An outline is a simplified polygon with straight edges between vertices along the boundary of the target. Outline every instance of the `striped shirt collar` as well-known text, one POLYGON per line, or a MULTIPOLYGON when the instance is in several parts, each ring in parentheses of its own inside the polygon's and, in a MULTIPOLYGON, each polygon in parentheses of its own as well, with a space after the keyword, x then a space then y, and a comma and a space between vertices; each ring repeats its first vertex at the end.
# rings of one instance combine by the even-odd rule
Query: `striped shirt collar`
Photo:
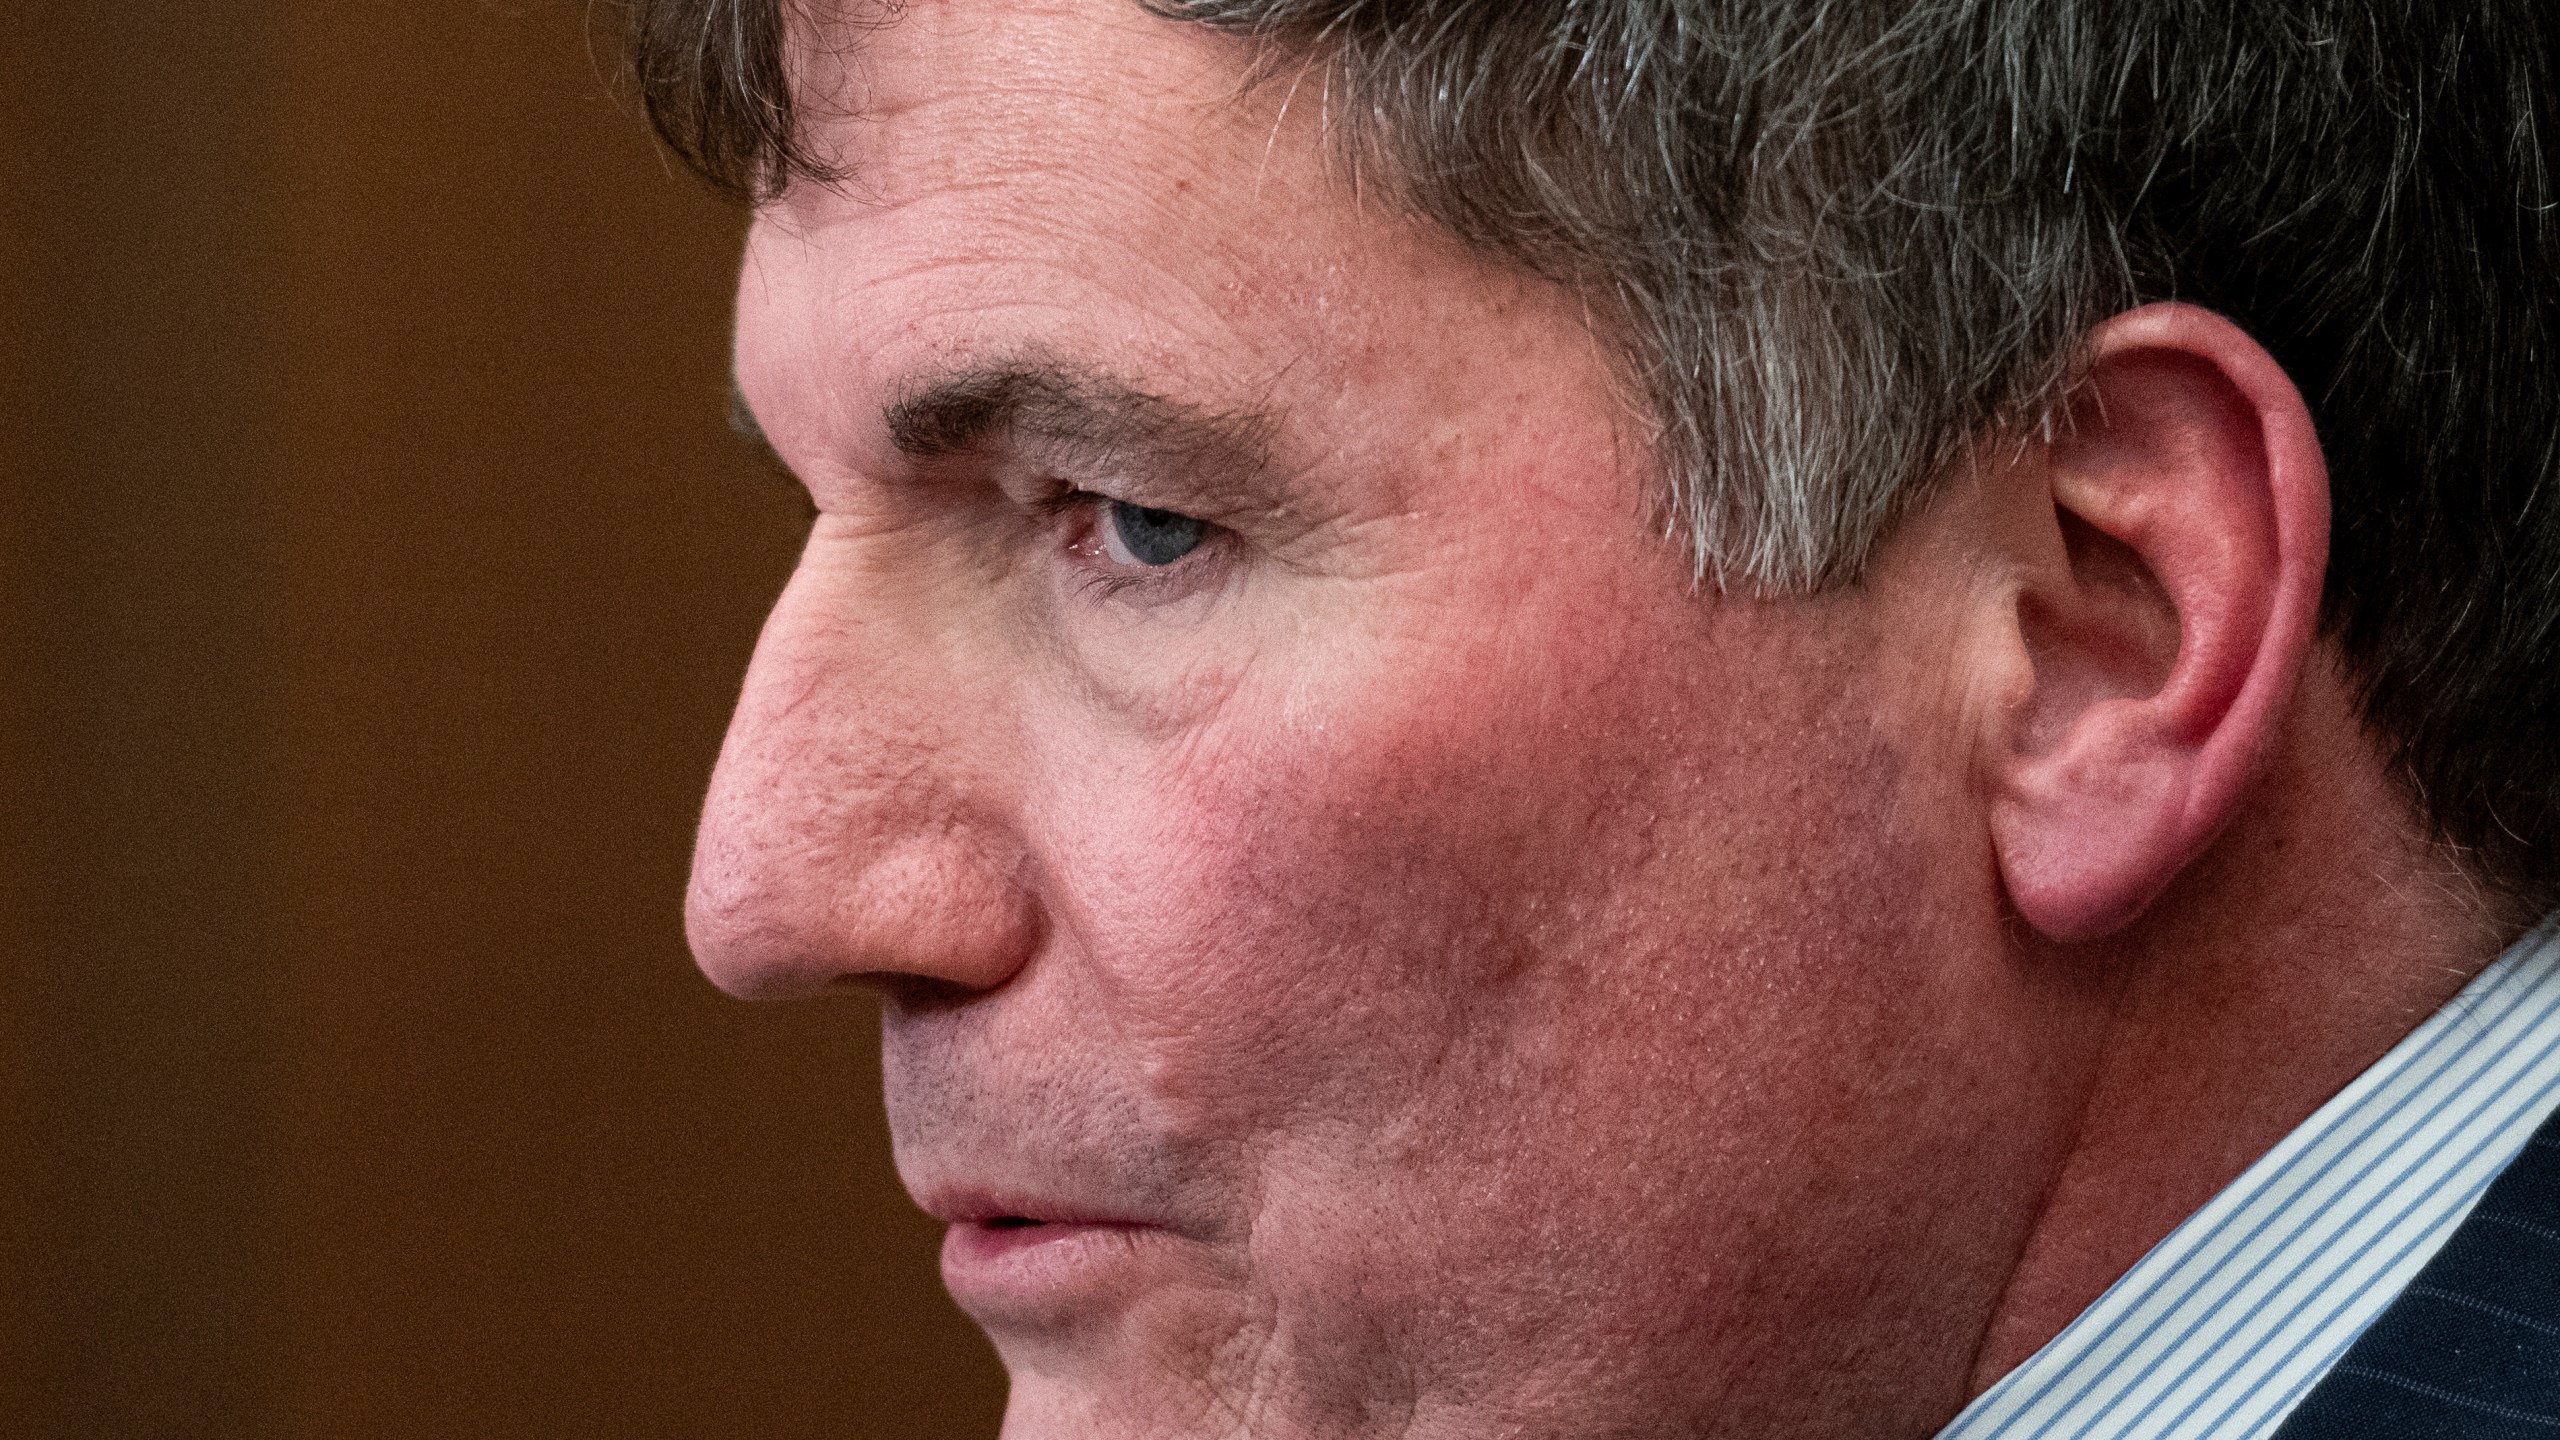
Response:
POLYGON ((2551 917, 2517 943, 2450 1001, 2156 1246, 2055 1339, 1973 1402, 1938 1440, 2254 1440, 2269 1433, 2447 1240, 2486 1188, 2560 1100, 2560 916, 2551 917))

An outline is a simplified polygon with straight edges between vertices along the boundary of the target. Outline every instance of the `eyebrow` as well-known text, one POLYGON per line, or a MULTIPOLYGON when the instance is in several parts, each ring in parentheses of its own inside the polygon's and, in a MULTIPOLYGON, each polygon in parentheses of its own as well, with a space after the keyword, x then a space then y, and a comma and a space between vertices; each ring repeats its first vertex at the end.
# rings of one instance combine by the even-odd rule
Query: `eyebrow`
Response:
POLYGON ((964 455, 1001 445, 1017 446, 1031 459, 1092 471, 1136 472, 1172 489, 1196 493, 1247 485, 1269 468, 1277 417, 1267 412, 1219 410, 1172 399, 1106 374, 1040 358, 965 367, 927 377, 903 389, 882 413, 889 440, 900 453, 919 462, 964 455))

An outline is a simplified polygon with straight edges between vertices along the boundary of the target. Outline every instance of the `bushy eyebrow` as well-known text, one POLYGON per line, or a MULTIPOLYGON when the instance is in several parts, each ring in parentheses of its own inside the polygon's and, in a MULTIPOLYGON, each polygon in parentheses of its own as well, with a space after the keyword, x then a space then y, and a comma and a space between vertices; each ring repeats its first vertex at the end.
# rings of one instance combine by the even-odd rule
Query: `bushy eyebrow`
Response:
POLYGON ((1171 399, 1102 373, 1044 360, 1026 360, 967 367, 932 375, 905 388, 882 412, 888 436, 899 453, 925 462, 1003 445, 1075 469, 1140 473, 1175 489, 1248 484, 1268 470, 1277 417, 1261 411, 1223 411, 1171 399))

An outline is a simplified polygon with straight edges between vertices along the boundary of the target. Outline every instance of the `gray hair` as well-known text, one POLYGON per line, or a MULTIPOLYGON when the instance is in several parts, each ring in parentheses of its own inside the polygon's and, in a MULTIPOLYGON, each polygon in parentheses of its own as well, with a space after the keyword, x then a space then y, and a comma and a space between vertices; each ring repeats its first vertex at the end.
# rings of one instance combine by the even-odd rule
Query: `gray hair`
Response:
MULTIPOLYGON (((2560 210, 2552 179, 2560 21, 2531 0, 1950 0, 1138 0, 1153 13, 1245 36, 1264 76, 1294 65, 1319 77, 1349 160, 1469 244, 1589 295, 1657 422, 1663 524, 1689 541, 1703 579, 1781 593, 1855 582, 1879 540, 1972 445, 2046 425, 2077 379, 2092 326, 2133 303, 2178 297, 2222 311, 2264 343, 2307 396, 2331 464, 2334 520, 2323 618, 2358 683, 2365 715, 2441 837, 2467 852, 2474 872, 2528 909, 2560 904, 2560 321, 2560 210)), ((825 172, 800 145, 788 91, 783 0, 628 0, 638 87, 662 136, 716 183, 752 200, 825 172)))
POLYGON ((1662 0, 1540 6, 1346 0, 1151 0, 1157 12, 1289 42, 1291 53, 1323 55, 1343 94, 1326 98, 1355 164, 1389 177, 1418 208, 1471 243, 1600 298, 1656 418, 1666 522, 1687 535, 1702 576, 1772 591, 1810 589, 1852 578, 1893 517, 1968 444, 2001 425, 2036 420, 2065 390, 2078 338, 2134 293, 2129 274, 2099 264, 2087 215, 2038 188, 2091 107, 2085 96, 2047 96, 2031 107, 1993 91, 2035 60, 2025 28, 2056 8, 2037 1, 1973 7, 1777 3, 1751 9, 1662 0), (1985 211, 2031 204, 2034 224, 1982 227, 1985 211))

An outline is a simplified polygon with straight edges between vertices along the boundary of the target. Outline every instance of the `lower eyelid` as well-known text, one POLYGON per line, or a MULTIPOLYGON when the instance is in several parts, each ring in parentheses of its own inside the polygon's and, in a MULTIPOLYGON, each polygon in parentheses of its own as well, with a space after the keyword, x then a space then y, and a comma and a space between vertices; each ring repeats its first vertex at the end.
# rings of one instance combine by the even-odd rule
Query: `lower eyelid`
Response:
POLYGON ((1068 563, 1075 572, 1071 582, 1078 596, 1093 600, 1118 599, 1140 605, 1181 600, 1219 583, 1231 558, 1225 551, 1231 536, 1219 527, 1207 525, 1207 533, 1195 550, 1161 567, 1132 567, 1109 560, 1098 534, 1088 529, 1068 547, 1068 563))

